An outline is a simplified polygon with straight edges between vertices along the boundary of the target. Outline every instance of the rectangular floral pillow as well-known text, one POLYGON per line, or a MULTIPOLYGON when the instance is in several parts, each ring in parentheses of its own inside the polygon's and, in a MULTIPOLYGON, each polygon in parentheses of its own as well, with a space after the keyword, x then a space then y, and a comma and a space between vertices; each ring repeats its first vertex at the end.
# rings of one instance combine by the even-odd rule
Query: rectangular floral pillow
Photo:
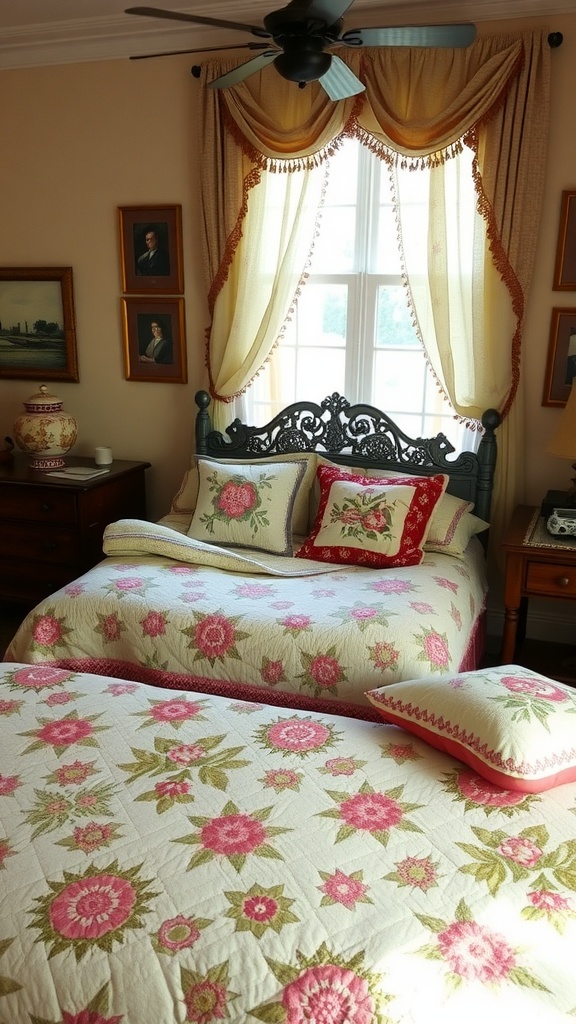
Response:
POLYGON ((425 551, 432 551, 449 554, 461 559, 471 539, 475 535, 489 528, 489 523, 472 514, 473 503, 465 501, 450 494, 445 493, 434 511, 424 547, 425 551))
POLYGON ((441 474, 429 477, 373 478, 348 474, 335 467, 320 465, 317 472, 321 492, 319 509, 310 535, 295 555, 299 557, 344 564, 364 565, 372 568, 415 565, 420 563, 424 555, 423 544, 426 538, 432 513, 444 491, 448 478, 441 474))
POLYGON ((282 555, 292 555, 292 523, 294 503, 306 469, 305 461, 224 465, 210 460, 198 458, 199 487, 196 506, 187 535, 201 541, 227 547, 240 547, 282 555))
MULTIPOLYGON (((252 465, 263 466, 285 462, 301 462, 304 467, 304 474, 294 502, 292 529, 294 534, 302 536, 307 535, 309 519, 309 494, 316 477, 316 457, 314 452, 296 454, 279 454, 273 457, 242 460, 242 465, 252 465)), ((198 461, 201 457, 195 456, 191 467, 185 474, 178 491, 172 501, 170 515, 193 515, 198 499, 199 483, 198 461)), ((210 460, 222 466, 239 466, 239 460, 224 458, 210 460)))
POLYGON ((396 724, 463 762, 488 781, 507 790, 525 792, 539 792, 576 779, 576 690, 525 668, 513 664, 451 676, 407 680, 369 691, 365 694, 385 721, 396 724))

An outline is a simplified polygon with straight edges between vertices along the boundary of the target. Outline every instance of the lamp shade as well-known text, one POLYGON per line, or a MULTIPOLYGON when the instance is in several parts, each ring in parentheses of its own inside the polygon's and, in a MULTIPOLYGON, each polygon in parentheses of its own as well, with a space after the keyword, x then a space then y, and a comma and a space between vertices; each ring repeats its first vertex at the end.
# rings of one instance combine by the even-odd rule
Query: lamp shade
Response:
POLYGON ((576 459, 576 384, 573 384, 566 405, 561 414, 556 430, 549 441, 545 451, 549 454, 568 459, 576 459))

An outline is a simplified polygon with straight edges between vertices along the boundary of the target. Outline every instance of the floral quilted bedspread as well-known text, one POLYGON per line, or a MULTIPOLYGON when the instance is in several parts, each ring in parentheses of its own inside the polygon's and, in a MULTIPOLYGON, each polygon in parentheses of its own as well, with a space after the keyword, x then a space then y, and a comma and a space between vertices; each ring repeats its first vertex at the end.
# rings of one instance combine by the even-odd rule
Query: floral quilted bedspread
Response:
POLYGON ((49 662, 81 670, 134 678, 157 685, 199 688, 286 703, 285 694, 291 692, 298 707, 316 706, 321 701, 361 706, 372 715, 364 690, 404 679, 476 667, 467 662, 485 603, 486 583, 485 562, 481 547, 474 544, 468 561, 430 552, 419 566, 391 569, 323 566, 323 574, 286 577, 234 572, 157 555, 110 556, 79 579, 47 598, 28 615, 4 656, 9 660, 33 663, 49 662))
POLYGON ((514 1021, 529 1024, 565 1022, 576 1014, 576 785, 570 784, 534 796, 497 789, 457 761, 394 726, 192 692, 159 690, 145 684, 72 672, 49 665, 3 664, 0 675, 0 1020, 12 1024, 321 1024, 447 1024, 514 1021))

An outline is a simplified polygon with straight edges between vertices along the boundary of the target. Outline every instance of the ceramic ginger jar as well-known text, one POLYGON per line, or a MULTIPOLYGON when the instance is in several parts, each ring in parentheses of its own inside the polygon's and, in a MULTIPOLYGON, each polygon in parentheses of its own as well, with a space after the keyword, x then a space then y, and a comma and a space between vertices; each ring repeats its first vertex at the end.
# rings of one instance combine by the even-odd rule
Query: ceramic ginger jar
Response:
POLYGON ((16 421, 13 428, 14 440, 19 447, 31 457, 30 467, 42 471, 59 468, 65 465, 64 456, 75 444, 77 437, 77 421, 62 409, 62 401, 54 395, 49 394, 46 385, 41 385, 38 392, 24 402, 25 412, 16 421))

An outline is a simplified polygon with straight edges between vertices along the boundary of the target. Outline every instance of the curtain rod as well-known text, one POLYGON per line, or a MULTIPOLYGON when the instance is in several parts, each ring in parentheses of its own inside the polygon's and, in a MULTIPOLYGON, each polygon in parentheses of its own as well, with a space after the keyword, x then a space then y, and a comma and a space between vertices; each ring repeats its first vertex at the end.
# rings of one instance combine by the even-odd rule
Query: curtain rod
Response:
MULTIPOLYGON (((557 48, 562 45, 563 39, 563 34, 560 32, 551 32, 548 36, 548 43, 551 48, 557 48)), ((201 74, 201 67, 195 64, 191 69, 191 73, 194 77, 199 78, 201 74)))

